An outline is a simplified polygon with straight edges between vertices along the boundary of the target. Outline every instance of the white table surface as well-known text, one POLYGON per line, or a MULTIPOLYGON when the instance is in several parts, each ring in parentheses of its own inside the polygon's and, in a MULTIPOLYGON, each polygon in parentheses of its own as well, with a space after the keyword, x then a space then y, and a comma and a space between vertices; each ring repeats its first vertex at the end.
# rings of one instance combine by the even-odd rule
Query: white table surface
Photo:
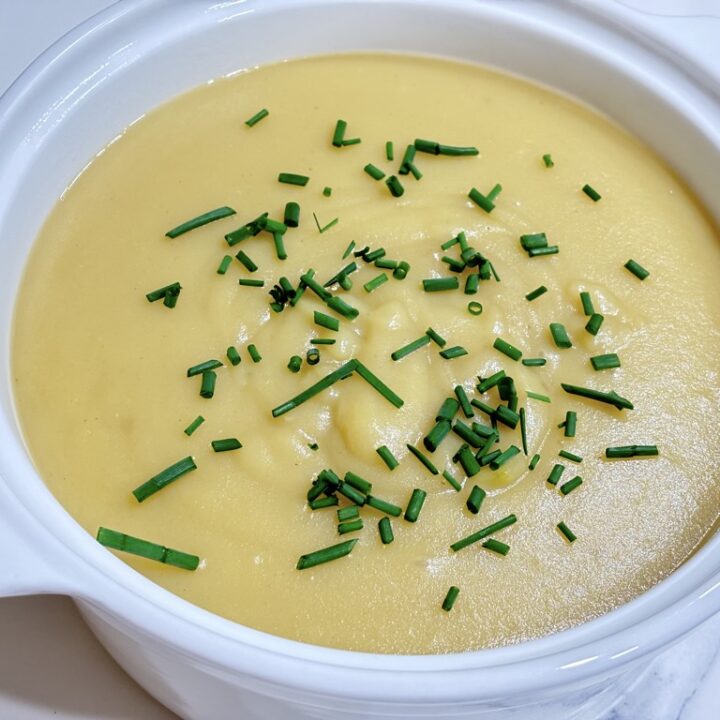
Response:
MULTIPOLYGON (((70 600, 52 596, 0 599, 0 720, 81 720, 168 720, 177 716, 162 707, 127 677, 97 642, 82 621, 70 600)), ((720 716, 720 623, 719 617, 708 622, 696 632, 649 665, 639 676, 635 687, 603 720, 717 720, 720 716)), ((0 0, 0 93, 46 47, 72 27, 95 12, 111 4, 113 0, 0 0)), ((670 11, 683 6, 681 0, 657 4, 656 0, 629 0, 628 4, 652 11, 670 11)), ((696 10, 720 12, 720 0, 694 0, 696 10)), ((714 44, 720 41, 720 31, 712 39, 714 44)))

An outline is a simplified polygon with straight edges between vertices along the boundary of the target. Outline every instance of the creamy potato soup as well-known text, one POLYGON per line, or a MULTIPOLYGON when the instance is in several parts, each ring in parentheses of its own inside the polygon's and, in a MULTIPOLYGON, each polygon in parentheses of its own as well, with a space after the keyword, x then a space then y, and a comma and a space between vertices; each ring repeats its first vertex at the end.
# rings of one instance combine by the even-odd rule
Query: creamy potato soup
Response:
POLYGON ((552 633, 598 616, 637 596, 677 568, 701 544, 717 519, 720 497, 714 451, 720 416, 717 358, 720 354, 720 247, 713 227, 686 188, 643 144, 585 106, 539 86, 479 67, 427 58, 384 55, 346 55, 280 63, 210 83, 151 111, 104 149, 67 189, 39 233, 18 298, 12 351, 16 406, 30 452, 50 490, 86 530, 148 578, 195 604, 250 627, 309 643, 381 653, 439 653, 505 645, 552 633))

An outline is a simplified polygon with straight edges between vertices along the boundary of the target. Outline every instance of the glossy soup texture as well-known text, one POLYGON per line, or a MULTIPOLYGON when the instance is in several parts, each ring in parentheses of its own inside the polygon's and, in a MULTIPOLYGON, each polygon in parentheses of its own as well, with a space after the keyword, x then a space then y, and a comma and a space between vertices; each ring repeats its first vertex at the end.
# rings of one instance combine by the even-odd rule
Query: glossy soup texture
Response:
MULTIPOLYGON (((645 591, 687 560, 715 524, 720 502, 715 446, 720 409, 717 359, 720 353, 720 249, 714 229, 686 187, 643 144, 585 106, 541 87, 479 67, 419 57, 351 55, 288 62, 238 74, 192 91, 147 114, 103 150, 66 190, 40 232, 18 297, 12 353, 16 408, 36 467, 58 500, 93 536, 101 525, 201 556, 195 573, 119 553, 131 566, 165 588, 215 613, 270 633, 326 646, 389 653, 435 653, 504 645, 552 633, 603 614, 645 591), (478 394, 476 383, 501 369, 514 378, 519 407, 525 408, 528 452, 469 478, 452 459, 463 441, 452 431, 430 458, 464 485, 459 493, 408 453, 433 427, 438 407, 461 384, 471 399, 498 406, 498 387, 478 394), (340 537, 335 507, 312 511, 305 500, 311 482, 323 468, 355 473, 373 483, 372 494, 405 508, 415 487, 428 493, 417 522, 393 517, 394 543, 382 545, 377 528, 383 513, 362 507, 363 530, 340 537), (358 258, 351 289, 330 288, 360 312, 335 332, 314 324, 314 310, 337 316, 309 289, 295 306, 274 313, 267 290, 284 275, 294 286, 310 267, 323 283, 355 258, 341 259, 351 240, 411 264, 405 280, 358 258), (479 148, 478 156, 415 155, 422 178, 399 174, 405 193, 397 198, 362 170, 368 162, 396 175, 406 147, 417 137, 479 148), (362 361, 405 401, 399 410, 356 374, 276 419, 270 411, 354 357, 362 361), (280 261, 267 231, 229 248, 223 236, 266 211, 281 221, 288 200, 301 205, 300 225, 283 236, 288 258, 280 261), (454 274, 441 257, 459 258, 459 247, 439 248, 460 232, 493 266, 500 280, 482 280, 475 296, 463 292, 471 268, 454 274), (199 467, 140 504, 130 492, 145 480, 189 454, 199 467), (512 513, 518 522, 493 536, 511 547, 504 557, 477 543, 453 553, 450 544, 512 513), (354 537, 359 540, 349 556, 308 570, 296 570, 298 556, 354 537), (433 341, 397 362, 389 355, 431 328, 468 354, 445 360, 433 341), (238 213, 171 240, 164 233, 180 222, 224 204, 238 213), (630 411, 564 393, 560 382, 620 393, 635 405, 630 411), (186 368, 213 357, 223 361, 212 400, 199 396, 200 377, 186 378, 186 368), (655 443, 659 457, 607 461, 606 446, 655 443), (530 258, 520 245, 520 235, 540 232, 560 248, 557 255, 530 258), (320 363, 293 373, 286 367, 292 354, 304 356, 316 337, 338 340, 320 348, 320 363), (144 294, 178 280, 183 286, 175 309, 147 301, 144 294), (547 364, 527 367, 492 348, 498 336, 547 364), (595 337, 588 332, 579 293, 586 290, 605 322, 595 337), (565 496, 545 480, 556 463, 566 465, 561 483, 580 475, 584 484, 565 496), (497 182, 503 187, 489 214, 468 199, 471 186, 486 195, 497 182), (422 278, 459 277, 459 290, 423 293, 422 278), (251 273, 234 257, 226 275, 215 272, 222 257, 242 249, 259 268, 251 273), (333 148, 331 141, 338 117, 362 143, 333 148), (589 357, 617 352, 622 367, 594 372, 589 357), (475 483, 488 492, 477 515, 465 502, 475 483), (563 323, 573 347, 558 348, 548 324, 563 323), (238 437, 242 449, 215 454, 210 441, 238 437), (305 188, 277 182, 280 171, 310 176, 305 188), (386 444, 401 462, 391 473, 375 451, 386 444), (568 410, 578 413, 575 438, 558 428, 568 410), (623 267, 631 257, 651 272, 643 282, 623 267), (451 585, 461 591, 450 613, 440 608, 451 585), (370 293, 362 286, 384 271, 390 279, 370 293), (271 114, 251 128, 243 122, 264 106, 271 114), (224 355, 228 346, 237 346, 243 362, 233 367, 224 355), (182 431, 199 414, 207 419, 190 438, 182 431), (578 536, 571 545, 555 527, 562 521, 578 536), (239 286, 239 278, 263 279, 265 288, 239 286), (531 303, 524 296, 542 284, 549 290, 531 303), (595 203, 581 189, 587 182, 603 196, 595 203), (580 464, 557 457, 563 448, 583 458, 580 464), (385 159, 385 141, 394 141, 394 161, 385 159), (263 360, 252 362, 247 344, 255 344, 263 360), (469 301, 482 303, 482 315, 469 314, 469 301), (533 471, 527 468, 535 452, 542 457, 533 471), (550 397, 550 403, 527 396, 528 391, 550 397)), ((498 448, 521 447, 520 430, 501 425, 498 448)), ((490 418, 477 408, 475 421, 487 425, 490 418)))

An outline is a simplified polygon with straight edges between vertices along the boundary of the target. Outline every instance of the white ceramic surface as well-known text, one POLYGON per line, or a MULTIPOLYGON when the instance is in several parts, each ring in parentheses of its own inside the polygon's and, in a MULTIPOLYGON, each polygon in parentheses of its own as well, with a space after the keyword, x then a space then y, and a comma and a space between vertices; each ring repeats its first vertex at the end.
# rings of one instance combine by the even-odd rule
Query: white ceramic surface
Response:
MULTIPOLYGON (((15 576, 11 583, 7 577, 0 579, 0 586, 21 591, 56 589, 69 591, 80 597, 86 596, 91 604, 84 604, 85 611, 92 613, 92 621, 97 631, 121 658, 125 659, 136 671, 148 670, 147 661, 154 656, 158 662, 174 663, 176 669, 175 678, 160 671, 160 665, 148 668, 156 674, 152 678, 158 682, 155 688, 162 687, 166 700, 198 717, 225 717, 211 710, 212 701, 204 708, 192 708, 192 704, 188 705, 189 699, 183 699, 177 692, 182 690, 182 682, 184 677, 190 687, 194 681, 193 673, 187 674, 187 664, 204 665, 209 677, 212 674, 216 690, 222 690, 223 673, 209 666, 200 652, 193 657, 185 657, 185 668, 178 667, 177 648, 173 648, 171 643, 157 642, 153 648, 146 647, 147 657, 138 659, 138 649, 109 629, 114 627, 130 634, 135 633, 114 613, 106 614, 96 604, 114 605, 106 593, 120 586, 132 586, 139 595, 144 595, 151 603, 160 603, 171 606, 189 622, 185 624, 180 623, 176 624, 187 632, 188 639, 199 630, 193 623, 199 622, 218 631, 236 635, 236 639, 243 639, 266 646, 267 650, 287 650, 292 644, 265 637, 259 637, 259 633, 241 632, 214 618, 202 617, 202 613, 154 588, 147 588, 148 583, 131 576, 121 564, 108 562, 107 572, 98 577, 94 577, 92 588, 85 585, 80 579, 95 574, 88 571, 87 563, 102 562, 101 558, 104 553, 99 553, 96 548, 87 547, 87 540, 57 509, 49 498, 43 497, 36 487, 32 495, 23 498, 32 500, 33 509, 53 517, 57 524, 50 523, 62 542, 54 545, 45 553, 42 560, 38 557, 33 558, 34 564, 29 572, 19 563, 14 566, 15 576), (77 555, 69 555, 64 545, 72 546, 77 555), (101 585, 105 585, 104 590, 99 589, 101 585), (61 564, 57 566, 56 557, 61 564), (143 669, 143 660, 147 664, 143 669), (81 560, 75 560, 78 555, 81 560)), ((64 132, 69 125, 72 129, 73 113, 84 104, 87 106, 92 104, 93 94, 87 91, 92 90, 98 97, 102 97, 102 92, 111 81, 116 85, 122 85, 124 72, 127 76, 133 69, 131 63, 141 56, 140 43, 133 37, 131 42, 121 46, 111 57, 106 57, 107 63, 102 73, 84 75, 83 82, 68 87, 62 103, 54 108, 52 112, 43 116, 41 111, 42 121, 38 123, 32 136, 26 138, 30 143, 20 141, 10 160, 19 165, 23 163, 27 157, 24 153, 44 142, 43 152, 50 150, 49 159, 58 162, 55 167, 58 175, 33 186, 46 204, 52 196, 53 187, 60 188, 73 172, 80 168, 83 159, 87 159, 87 147, 98 148, 111 136, 101 137, 102 133, 95 133, 95 137, 88 137, 86 132, 82 138, 76 137, 53 148, 53 133, 57 134, 58 128, 54 123, 58 117, 63 117, 62 128, 64 132), (111 76, 116 72, 116 78, 111 76), (104 78, 103 83, 98 82, 104 78)), ((682 89, 679 78, 673 75, 674 69, 665 67, 663 72, 656 76, 652 76, 652 70, 658 70, 659 66, 655 61, 633 47, 628 47, 623 52, 620 64, 625 64, 629 57, 634 58, 635 68, 629 69, 631 73, 636 73, 647 82, 655 86, 658 92, 677 97, 682 95, 684 103, 692 103, 697 109, 697 122, 708 134, 713 135, 713 129, 710 123, 705 123, 705 117, 709 120, 717 109, 713 107, 712 97, 706 97, 701 90, 691 89, 682 89)), ((646 137, 660 145, 671 158, 675 158, 680 166, 689 151, 691 158, 693 153, 698 161, 702 161, 704 148, 701 140, 695 136, 695 142, 677 147, 669 147, 663 135, 674 129, 682 129, 683 121, 672 113, 663 113, 662 108, 655 103, 652 97, 637 92, 637 88, 633 98, 637 104, 638 113, 649 118, 648 113, 653 113, 653 123, 642 124, 642 116, 636 130, 645 130, 646 137)), ((622 647, 619 652, 624 656, 635 654, 640 656, 646 651, 651 651, 660 633, 654 633, 652 639, 647 632, 642 636, 643 644, 639 649, 633 649, 630 644, 631 634, 625 632, 625 643, 618 645, 618 640, 611 638, 595 646, 600 653, 598 656, 584 656, 575 654, 573 661, 564 666, 565 676, 569 679, 592 675, 596 666, 603 666, 606 671, 609 666, 620 665, 620 655, 616 652, 615 662, 608 656, 613 648, 613 641, 615 651, 622 647)), ((654 593, 649 594, 641 603, 635 603, 619 612, 595 625, 595 630, 599 635, 610 630, 614 620, 615 627, 619 628, 624 622, 632 622, 632 616, 640 617, 649 613, 653 601, 659 605, 663 603, 662 595, 680 598, 683 593, 680 585, 684 582, 690 584, 694 570, 698 582, 701 578, 700 566, 701 560, 690 564, 674 577, 672 582, 666 583, 654 593)), ((123 108, 124 115, 115 107, 95 105, 96 117, 101 119, 103 131, 118 131, 133 116, 126 113, 139 112, 144 107, 142 103, 148 101, 147 92, 143 98, 133 98, 128 107, 123 108)), ((542 72, 558 73, 558 81, 581 95, 586 91, 582 86, 582 73, 592 69, 592 62, 559 71, 551 66, 552 51, 548 51, 547 57, 540 60, 548 60, 531 66, 543 77, 542 72)), ((5 493, 5 508, 14 506, 17 513, 12 516, 16 521, 22 518, 17 524, 18 532, 36 541, 49 541, 46 533, 32 522, 29 516, 23 517, 23 506, 16 503, 14 496, 5 493)), ((613 86, 617 94, 611 98, 603 98, 608 102, 607 109, 621 117, 624 111, 622 102, 629 98, 633 87, 620 84, 613 86)), ((173 66, 174 77, 171 73, 162 79, 171 81, 163 83, 162 92, 150 97, 155 101, 184 87, 185 76, 173 66), (173 85, 173 81, 181 83, 173 85)), ((227 659, 229 665, 244 665, 249 672, 258 670, 256 666, 250 667, 250 662, 238 662, 238 660, 251 660, 251 657, 241 659, 232 657, 232 650, 237 651, 238 646, 231 647, 206 633, 204 637, 206 646, 216 644, 218 652, 222 652, 221 644, 229 651, 227 659)), ((213 12, 224 13, 228 20, 228 28, 233 21, 234 11, 243 12, 251 3, 223 3, 215 6, 213 12)), ((7 259, 3 265, 0 274, 4 271, 6 275, 4 279, 10 281, 3 284, 5 295, 3 299, 7 302, 8 289, 12 289, 14 276, 19 266, 13 267, 12 259, 7 259)), ((453 680, 467 672, 468 662, 474 653, 454 659, 446 659, 445 665, 452 664, 457 668, 453 680)), ((708 586, 708 592, 701 598, 702 590, 697 591, 694 610, 698 617, 713 599, 713 592, 709 590, 712 583, 708 586)), ((549 687, 555 681, 545 677, 536 678, 537 682, 529 683, 527 677, 515 676, 510 684, 519 688, 523 684, 549 687)), ((573 642, 567 638, 573 633, 566 633, 545 643, 545 647, 567 650, 573 642)), ((255 703, 247 708, 248 712, 257 713, 257 717, 281 717, 270 713, 269 706, 256 699, 255 703)), ((669 622, 678 627, 684 624, 691 625, 686 618, 678 616, 687 608, 685 604, 681 603, 682 607, 678 607, 675 613, 666 613, 669 622)), ((410 687, 417 684, 417 679, 405 685, 406 678, 396 677, 395 687, 380 688, 386 693, 393 695, 400 692, 404 687, 410 687)), ((192 68, 185 65, 184 72, 197 72, 198 67, 205 60, 199 47, 195 47, 195 54, 190 51, 188 61, 197 60, 192 68)), ((711 167, 707 167, 708 163, 701 163, 702 166, 695 169, 695 182, 702 183, 705 177, 710 177, 711 167)), ((38 208, 31 205, 24 209, 24 219, 27 226, 37 225, 37 219, 30 211, 38 208)), ((62 77, 54 78, 52 92, 57 98, 63 97, 62 77)), ((589 638, 593 633, 589 625, 574 633, 575 641, 589 638)), ((424 40, 429 44, 417 46, 412 44, 417 38, 402 40, 410 43, 415 50, 433 46, 434 38, 422 36, 418 41, 424 40)), ((560 8, 552 7, 543 11, 542 22, 552 21, 560 8)), ((324 651, 310 652, 316 662, 337 654, 324 651)), ((420 707, 406 709, 410 716, 426 715, 427 705, 420 707)), ((148 605, 137 597, 128 598, 128 604, 148 609, 148 605)), ((314 47, 314 42, 324 41, 324 38, 302 37, 299 46, 303 47, 302 42, 310 42, 309 47, 314 47)), ((153 42, 161 38, 166 28, 154 27, 155 32, 150 36, 153 42)), ((314 717, 337 716, 337 712, 329 710, 325 713, 317 712, 310 716, 314 717)), ((546 662, 544 666, 536 663, 536 670, 552 671, 553 665, 546 662)), ((283 48, 289 55, 297 52, 298 43, 293 47, 291 42, 289 48, 287 44, 283 48)), ((496 653, 483 653, 488 661, 499 660, 500 656, 496 653)), ((391 667, 395 661, 387 658, 380 661, 375 660, 374 665, 386 664, 391 667)), ((615 43, 612 50, 618 50, 619 39, 606 36, 604 40, 615 43)), ((168 632, 169 640, 172 623, 166 619, 160 621, 168 632)), ((506 59, 510 62, 528 62, 528 58, 503 58, 501 53, 500 59, 506 59)), ((369 665, 361 658, 353 658, 358 668, 369 665)), ((156 3, 145 1, 142 9, 149 12, 156 3)), ((485 672, 483 680, 491 674, 498 680, 503 680, 494 670, 485 672)), ((469 46, 465 47, 460 42, 456 54, 463 54, 463 50, 470 53, 469 46)), ((458 25, 454 39, 463 37, 462 27, 458 25)), ((151 22, 148 29, 144 26, 145 35, 144 41, 151 42, 147 35, 152 27, 151 22)), ((527 649, 523 648, 520 653, 504 653, 506 657, 522 655, 527 649)), ((626 124, 632 124, 638 121, 638 117, 626 118, 626 124)), ((581 21, 575 29, 578 33, 584 28, 581 21)), ((296 648, 295 651, 307 654, 307 648, 296 648)), ((125 7, 131 10, 136 3, 125 3, 125 7)), ((703 558, 710 561, 711 547, 703 558)), ((428 663, 410 663, 416 665, 432 665, 435 659, 428 663)), ((163 65, 165 72, 170 72, 170 64, 163 65)), ((150 84, 159 79, 156 75, 150 78, 150 84)), ((511 8, 517 3, 507 3, 504 8, 511 8)), ((6 478, 8 477, 6 464, 2 471, 6 478)), ((518 717, 532 717, 524 711, 518 717)), ((493 47, 491 51, 500 52, 503 48, 493 47)), ((302 679, 295 676, 294 682, 302 683, 302 679)), ((202 642, 204 633, 200 631, 198 637, 202 642)), ((197 3, 189 2, 185 4, 189 8, 197 3)), ((16 461, 23 465, 21 457, 15 457, 16 461)), ((251 48, 261 53, 266 50, 257 48, 251 48)), ((242 59, 232 58, 233 61, 243 63, 242 59)), ((200 77, 196 76, 196 82, 209 76, 200 77)), ((554 660, 555 667, 559 669, 558 660, 554 660)), ((298 3, 291 3, 293 9, 297 8, 298 3)), ((257 689, 258 685, 257 677, 253 684, 257 689)), ((270 54, 256 57, 270 58, 270 54)), ((283 668, 276 667, 279 675, 283 668)), ((349 656, 345 654, 344 659, 349 662, 349 656)), ((556 718, 570 715, 558 715, 556 710, 556 718)), ((193 647, 189 641, 185 647, 193 647)), ((222 73, 222 69, 211 74, 222 73)), ((138 637, 142 640, 142 633, 138 633, 138 637)), ((12 439, 12 432, 6 436, 12 439)), ((26 463, 23 470, 28 471, 26 463)), ((212 686, 206 684, 206 690, 212 686)), ((300 716, 291 714, 287 717, 300 716)), ((438 697, 437 694, 427 698, 438 697)), ((361 711, 359 703, 356 708, 361 711)), ((276 656, 275 662, 281 659, 276 656)), ((14 465, 10 472, 15 471, 14 465)), ((151 614, 156 612, 153 607, 151 614)), ((495 62, 501 62, 496 57, 495 62)), ((408 664, 405 659, 402 664, 408 664)), ((152 628, 145 629, 152 632, 152 628)), ((603 35, 602 31, 596 34, 603 35)), ((39 105, 34 108, 41 109, 39 105)))

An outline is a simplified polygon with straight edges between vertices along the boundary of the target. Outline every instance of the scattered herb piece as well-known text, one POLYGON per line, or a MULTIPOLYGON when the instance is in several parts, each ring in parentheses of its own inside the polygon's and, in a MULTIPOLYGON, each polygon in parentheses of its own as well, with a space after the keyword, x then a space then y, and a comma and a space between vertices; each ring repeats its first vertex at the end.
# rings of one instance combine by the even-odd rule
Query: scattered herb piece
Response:
POLYGON ((420 489, 415 488, 412 492, 409 502, 403 518, 409 522, 416 522, 423 505, 426 498, 426 492, 420 489))
POLYGON ((647 270, 634 260, 630 259, 625 263, 624 267, 628 270, 640 280, 644 280, 651 274, 647 270))
POLYGON ((582 189, 583 192, 595 202, 599 201, 602 196, 592 187, 588 184, 585 184, 582 189))
POLYGON ((197 429, 205 420, 203 416, 199 415, 185 428, 184 432, 187 436, 191 436, 197 429))
POLYGON ((399 463, 393 454, 388 447, 383 445, 377 448, 376 451, 380 457, 387 466, 391 471, 395 469, 399 464, 399 463))
POLYGON ((447 612, 451 611, 456 601, 460 591, 457 586, 451 586, 447 592, 442 604, 442 609, 447 612))
POLYGON ((136 488, 132 492, 138 502, 142 502, 152 495, 176 480, 186 473, 196 469, 197 467, 193 458, 188 456, 170 466, 151 478, 147 481, 136 488))
POLYGON ((299 186, 306 186, 309 181, 309 176, 292 173, 283 172, 278 175, 278 182, 288 184, 299 186))
POLYGON ((394 539, 394 536, 390 519, 385 517, 379 521, 378 526, 380 536, 382 544, 386 545, 392 543, 394 539))
POLYGON ((165 235, 170 238, 174 238, 212 222, 235 214, 235 210, 227 206, 223 206, 198 216, 187 221, 168 231, 165 235))
POLYGON ((605 454, 607 458, 628 458, 637 457, 656 456, 660 454, 656 445, 630 445, 627 446, 606 447, 605 454))
POLYGON ((96 538, 99 543, 107 547, 132 554, 186 570, 194 571, 199 565, 199 557, 138 538, 116 531, 101 527, 98 530, 96 538))
POLYGON ((556 527, 569 543, 572 544, 577 538, 576 536, 564 522, 560 522, 556 527))
POLYGON ((211 443, 212 448, 216 453, 236 450, 242 448, 242 444, 235 438, 226 438, 228 439, 213 440, 211 443))
POLYGON ((353 539, 304 555, 300 557, 296 566, 298 570, 306 569, 320 564, 338 559, 348 555, 352 550, 358 539, 353 539))

